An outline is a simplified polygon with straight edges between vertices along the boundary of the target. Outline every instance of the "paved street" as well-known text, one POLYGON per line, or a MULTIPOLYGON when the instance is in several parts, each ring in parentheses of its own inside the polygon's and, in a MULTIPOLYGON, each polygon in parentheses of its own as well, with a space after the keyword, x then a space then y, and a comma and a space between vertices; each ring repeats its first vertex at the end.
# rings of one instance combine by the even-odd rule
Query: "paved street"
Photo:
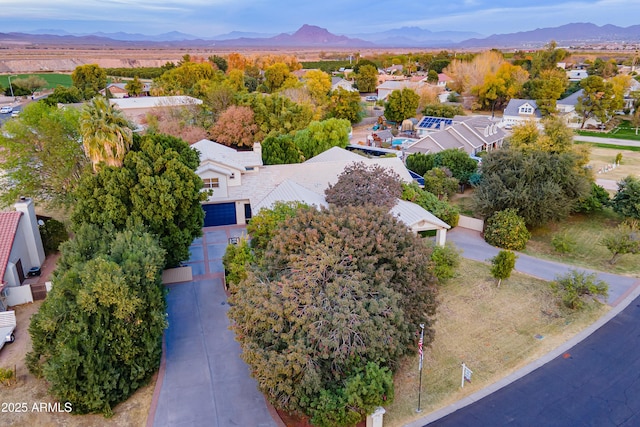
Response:
POLYGON ((250 376, 248 367, 240 357, 241 350, 233 332, 228 329, 229 321, 226 315, 229 308, 222 280, 224 274, 221 260, 229 238, 241 235, 245 230, 237 227, 217 227, 205 230, 203 238, 196 240, 191 248, 192 255, 189 263, 193 268, 194 280, 190 283, 171 285, 167 296, 169 327, 165 333, 165 368, 160 374, 161 386, 154 417, 153 408, 150 414, 154 427, 227 427, 231 426, 252 427, 274 427, 278 426, 269 413, 263 395, 258 391, 256 382, 250 376))
MULTIPOLYGON (((640 318, 640 279, 597 272, 599 278, 606 281, 611 289, 608 303, 614 307, 607 315, 568 342, 522 369, 478 392, 406 426, 410 427, 435 426, 439 427, 530 426, 560 427, 587 426, 601 427, 610 426, 640 426, 640 318)), ((499 250, 485 243, 479 232, 457 228, 448 233, 448 238, 463 250, 463 257, 483 261, 495 256, 499 250)), ((534 258, 520 254, 515 270, 549 280, 573 267, 534 258)))

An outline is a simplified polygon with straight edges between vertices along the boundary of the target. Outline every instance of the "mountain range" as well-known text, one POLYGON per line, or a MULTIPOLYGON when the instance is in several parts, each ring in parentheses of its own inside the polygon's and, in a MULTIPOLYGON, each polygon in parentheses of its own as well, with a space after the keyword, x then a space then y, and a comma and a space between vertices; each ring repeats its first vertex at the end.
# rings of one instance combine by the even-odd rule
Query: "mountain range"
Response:
POLYGON ((62 30, 39 30, 28 33, 0 33, 0 45, 3 41, 18 41, 23 43, 118 46, 179 47, 324 47, 349 48, 401 47, 414 48, 447 48, 530 47, 541 46, 554 39, 559 45, 614 42, 640 42, 640 24, 624 28, 613 25, 598 26, 591 23, 573 23, 562 26, 508 34, 496 34, 483 38, 481 34, 459 31, 447 31, 435 32, 416 27, 406 27, 374 33, 365 33, 349 35, 336 35, 323 28, 305 24, 293 33, 283 33, 276 35, 259 33, 235 32, 204 38, 178 32, 170 32, 153 36, 141 34, 117 33, 96 33, 85 35, 72 34, 62 30))

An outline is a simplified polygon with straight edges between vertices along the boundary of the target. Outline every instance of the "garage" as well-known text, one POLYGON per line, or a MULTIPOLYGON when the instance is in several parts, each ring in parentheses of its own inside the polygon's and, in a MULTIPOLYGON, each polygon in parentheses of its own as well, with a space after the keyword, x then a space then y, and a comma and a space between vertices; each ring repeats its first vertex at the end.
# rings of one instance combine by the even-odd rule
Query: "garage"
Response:
POLYGON ((205 227, 228 225, 232 225, 237 224, 236 209, 235 201, 234 203, 206 204, 203 205, 203 209, 205 213, 204 224, 205 227))

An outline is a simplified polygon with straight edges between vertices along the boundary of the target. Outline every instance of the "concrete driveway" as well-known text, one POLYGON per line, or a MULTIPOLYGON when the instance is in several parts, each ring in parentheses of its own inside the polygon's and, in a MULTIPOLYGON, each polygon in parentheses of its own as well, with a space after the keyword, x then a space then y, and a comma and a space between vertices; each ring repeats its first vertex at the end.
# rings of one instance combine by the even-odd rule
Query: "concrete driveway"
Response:
POLYGON ((204 228, 204 236, 193 243, 188 264, 192 266, 194 280, 187 283, 171 285, 167 297, 169 326, 165 333, 165 348, 161 370, 156 388, 160 390, 153 404, 147 424, 159 427, 197 426, 216 427, 240 426, 255 427, 273 427, 282 425, 274 420, 262 394, 258 391, 256 381, 250 377, 249 368, 240 357, 241 350, 233 332, 229 330, 229 321, 226 314, 229 308, 224 290, 222 258, 229 238, 242 235, 246 231, 241 226, 204 228))

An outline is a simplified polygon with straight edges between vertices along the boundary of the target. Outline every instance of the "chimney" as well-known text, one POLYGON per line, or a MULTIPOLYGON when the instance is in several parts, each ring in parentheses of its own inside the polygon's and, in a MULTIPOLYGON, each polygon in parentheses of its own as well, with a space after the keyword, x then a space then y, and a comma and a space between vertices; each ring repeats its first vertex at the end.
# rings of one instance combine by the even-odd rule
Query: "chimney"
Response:
POLYGON ((256 153, 260 160, 260 165, 262 165, 262 153, 261 144, 258 142, 254 142, 253 147, 253 152, 256 153))
MULTIPOLYGON (((24 217, 24 227, 19 226, 19 231, 23 230, 23 236, 28 249, 30 263, 30 267, 41 267, 45 257, 43 246, 35 212, 33 201, 29 198, 20 195, 19 201, 13 205, 17 212, 22 212, 24 217)), ((22 217, 20 221, 22 222, 22 217)))

